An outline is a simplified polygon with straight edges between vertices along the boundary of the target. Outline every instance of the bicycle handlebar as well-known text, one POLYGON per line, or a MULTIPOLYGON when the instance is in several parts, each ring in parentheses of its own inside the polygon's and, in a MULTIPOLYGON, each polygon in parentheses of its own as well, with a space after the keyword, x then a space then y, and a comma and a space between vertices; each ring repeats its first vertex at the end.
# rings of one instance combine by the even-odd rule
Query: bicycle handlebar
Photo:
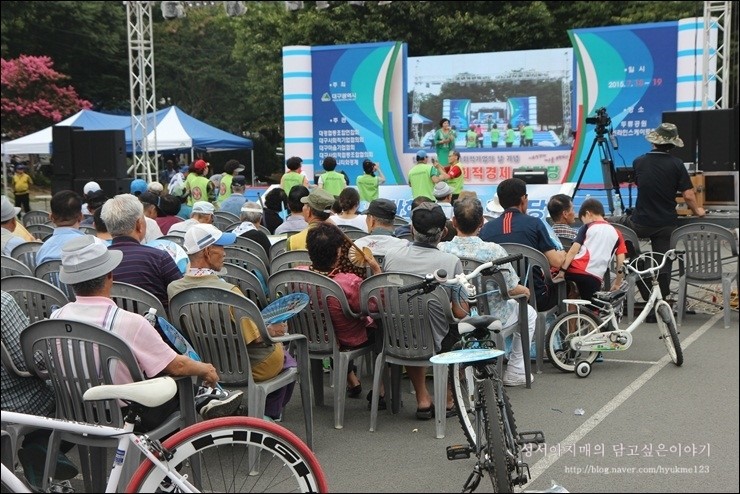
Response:
MULTIPOLYGON (((430 291, 443 283, 448 285, 461 284, 461 282, 456 276, 451 279, 447 279, 447 272, 443 269, 439 269, 434 272, 426 275, 423 281, 399 288, 398 293, 401 294, 422 289, 430 291)), ((491 261, 485 262, 469 273, 464 275, 465 280, 470 280, 474 278, 483 271, 504 264, 519 260, 523 258, 523 254, 513 254, 491 261)))
POLYGON ((650 273, 658 271, 664 267, 668 259, 675 260, 685 253, 685 251, 681 251, 674 249, 670 249, 664 253, 662 262, 658 265, 649 267, 644 270, 638 270, 632 265, 637 263, 641 259, 649 258, 653 260, 656 253, 652 251, 637 257, 633 262, 624 264, 626 270, 630 271, 640 276, 643 276, 650 273))

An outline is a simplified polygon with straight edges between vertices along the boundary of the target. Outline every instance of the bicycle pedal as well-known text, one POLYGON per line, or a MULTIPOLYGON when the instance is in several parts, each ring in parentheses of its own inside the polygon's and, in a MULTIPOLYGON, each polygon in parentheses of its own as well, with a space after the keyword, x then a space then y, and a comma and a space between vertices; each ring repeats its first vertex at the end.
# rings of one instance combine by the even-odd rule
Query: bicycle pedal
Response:
POLYGON ((468 446, 460 445, 454 445, 446 447, 447 455, 447 459, 450 460, 469 459, 471 455, 471 450, 468 446))
POLYGON ((545 437, 543 431, 520 431, 516 442, 520 445, 531 444, 540 444, 545 443, 545 437))

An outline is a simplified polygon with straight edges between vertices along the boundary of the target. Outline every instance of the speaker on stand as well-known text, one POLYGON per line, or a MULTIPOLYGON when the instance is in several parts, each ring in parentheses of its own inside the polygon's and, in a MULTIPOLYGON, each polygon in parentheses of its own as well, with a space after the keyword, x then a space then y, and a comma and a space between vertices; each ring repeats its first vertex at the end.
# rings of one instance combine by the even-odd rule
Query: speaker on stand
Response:
POLYGON ((729 172, 738 170, 737 165, 738 160, 737 113, 736 109, 716 109, 714 110, 704 110, 699 113, 699 170, 706 172, 729 172))
POLYGON ((662 123, 674 123, 677 127, 679 136, 683 141, 685 145, 681 148, 677 147, 671 150, 670 154, 680 159, 685 163, 693 163, 692 169, 695 169, 698 162, 697 155, 699 128, 699 112, 692 111, 680 112, 662 112, 662 123))

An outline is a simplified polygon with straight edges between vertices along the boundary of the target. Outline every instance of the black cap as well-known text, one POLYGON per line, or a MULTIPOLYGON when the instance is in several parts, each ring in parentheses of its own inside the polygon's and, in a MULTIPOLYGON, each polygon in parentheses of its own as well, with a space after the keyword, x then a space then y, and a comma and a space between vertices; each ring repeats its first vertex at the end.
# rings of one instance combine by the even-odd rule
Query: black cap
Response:
POLYGON ((387 220, 393 220, 395 217, 397 209, 396 203, 392 200, 380 198, 372 201, 366 211, 367 216, 368 215, 387 220))
POLYGON ((412 224, 414 230, 424 235, 435 235, 439 233, 445 228, 447 220, 446 216, 442 209, 438 204, 430 202, 425 202, 412 210, 411 214, 412 224))

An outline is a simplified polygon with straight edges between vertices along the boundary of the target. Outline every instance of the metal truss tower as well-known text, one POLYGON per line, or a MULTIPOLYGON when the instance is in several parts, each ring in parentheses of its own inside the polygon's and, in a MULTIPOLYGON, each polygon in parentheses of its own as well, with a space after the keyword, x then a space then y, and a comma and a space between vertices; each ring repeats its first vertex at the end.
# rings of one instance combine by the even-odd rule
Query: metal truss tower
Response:
POLYGON ((132 143, 133 175, 137 178, 142 178, 149 182, 156 180, 158 176, 156 123, 154 118, 148 119, 148 114, 153 116, 156 111, 156 98, 153 41, 152 6, 154 2, 142 1, 125 1, 127 16, 128 50, 130 79, 130 94, 132 129, 132 143), (146 139, 151 131, 152 139, 146 139))
POLYGON ((733 1, 704 1, 704 18, 702 74, 702 109, 708 109, 710 102, 714 100, 713 109, 724 109, 731 108, 733 103, 729 97, 730 90, 731 50, 731 39, 732 7, 733 1), (716 80, 720 86, 718 95, 709 94, 711 74, 709 72, 710 62, 716 58, 716 80), (711 48, 710 38, 711 30, 715 25, 718 30, 717 50, 710 52, 711 48))

